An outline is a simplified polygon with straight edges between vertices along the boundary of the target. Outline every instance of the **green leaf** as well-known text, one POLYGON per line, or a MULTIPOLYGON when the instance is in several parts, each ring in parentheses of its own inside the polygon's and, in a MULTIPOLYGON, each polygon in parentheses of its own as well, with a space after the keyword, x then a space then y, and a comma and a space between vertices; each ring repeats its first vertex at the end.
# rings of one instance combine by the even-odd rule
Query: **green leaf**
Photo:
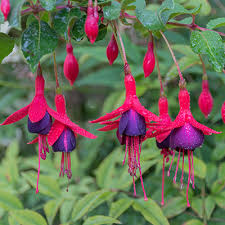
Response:
POLYGON ((137 200, 134 200, 133 205, 132 205, 134 209, 135 210, 141 213, 147 221, 154 225, 169 225, 169 223, 167 219, 163 214, 160 208, 152 199, 148 199, 148 201, 145 201, 141 199, 137 200))
POLYGON ((85 225, 94 225, 109 224, 115 223, 116 224, 121 224, 120 221, 117 220, 111 217, 105 216, 92 216, 94 217, 90 217, 82 224, 85 225))
POLYGON ((46 0, 48 1, 44 0, 40 0, 40 2, 43 8, 45 8, 47 11, 51 11, 55 9, 56 7, 56 0, 46 0))
POLYGON ((49 225, 52 225, 55 217, 57 213, 63 202, 63 199, 59 199, 55 200, 51 200, 47 202, 44 206, 44 211, 46 215, 49 225))
POLYGON ((0 55, 0 63, 1 63, 3 59, 11 53, 14 47, 14 42, 7 34, 1 33, 0 34, 0 50, 1 48, 0 55))
POLYGON ((21 46, 25 58, 30 65, 32 72, 35 72, 38 63, 43 56, 47 54, 52 53, 55 49, 58 43, 58 38, 56 33, 47 23, 42 21, 40 23, 40 27, 38 21, 34 21, 36 22, 31 23, 27 29, 24 32, 22 36, 21 46))
POLYGON ((0 24, 4 23, 4 16, 2 12, 0 10, 0 24))
POLYGON ((196 214, 201 218, 203 218, 203 200, 199 198, 193 198, 191 202, 191 207, 196 214))
POLYGON ((217 18, 209 21, 208 25, 207 23, 207 28, 210 29, 214 29, 220 27, 225 26, 225 17, 221 18, 217 18))
POLYGON ((176 197, 171 199, 170 199, 165 205, 162 209, 164 214, 167 218, 171 218, 180 214, 187 208, 187 204, 186 199, 185 199, 181 197, 176 197))
POLYGON ((73 198, 68 199, 70 200, 65 200, 61 206, 60 209, 60 222, 64 224, 65 223, 69 220, 70 217, 71 219, 71 214, 76 200, 77 199, 73 197, 73 198))
POLYGON ((132 10, 136 8, 132 3, 136 2, 136 0, 122 0, 121 5, 121 9, 126 10, 132 10))
POLYGON ((23 225, 47 225, 47 223, 45 219, 39 214, 31 210, 14 210, 10 212, 10 215, 18 222, 23 225))
POLYGON ((10 13, 8 17, 8 19, 10 27, 14 27, 18 29, 21 29, 21 10, 23 5, 25 1, 26 0, 10 0, 10 7, 11 5, 10 13))
POLYGON ((104 18, 109 20, 113 20, 117 19, 120 15, 121 8, 121 4, 118 2, 114 0, 112 1, 110 6, 105 6, 103 9, 104 18))
POLYGON ((205 205, 206 215, 208 220, 210 219, 213 211, 214 211, 215 207, 215 202, 212 196, 208 196, 205 200, 205 205))
POLYGON ((0 206, 6 210, 23 209, 23 206, 21 202, 18 198, 11 194, 7 192, 3 191, 0 190, 0 206))
POLYGON ((225 209, 225 192, 220 192, 222 193, 214 194, 212 197, 215 201, 218 206, 224 209, 225 209))
POLYGON ((94 209, 94 205, 96 207, 98 206, 98 202, 101 201, 102 204, 104 202, 100 200, 102 199, 107 200, 106 196, 111 194, 113 193, 109 191, 101 190, 102 191, 93 192, 88 194, 78 201, 75 205, 75 207, 72 213, 72 219, 74 222, 78 220, 85 215, 89 211, 94 209))
POLYGON ((225 62, 225 54, 223 42, 221 36, 215 32, 211 31, 205 31, 201 32, 197 31, 193 31, 191 35, 191 46, 193 51, 198 54, 206 54, 208 57, 208 59, 215 71, 220 72, 223 70, 225 62))
POLYGON ((219 180, 223 180, 224 179, 225 181, 225 163, 221 163, 219 167, 218 178, 219 180))
MULTIPOLYGON (((40 174, 39 185, 39 189, 40 193, 47 195, 51 197, 58 197, 61 195, 61 191, 58 182, 52 177, 40 174)), ((27 181, 29 183, 34 187, 36 187, 36 185, 37 173, 31 172, 25 172, 27 173, 22 173, 22 175, 27 181)))
POLYGON ((71 34, 73 36, 71 36, 74 40, 79 41, 80 41, 84 38, 85 34, 84 28, 86 17, 87 16, 82 16, 82 17, 75 21, 75 22, 72 29, 71 34))
POLYGON ((133 200, 127 198, 123 198, 117 201, 112 203, 110 208, 109 215, 110 216, 114 218, 118 218, 121 215, 132 205, 133 201, 133 200))
POLYGON ((211 190, 213 194, 215 194, 221 192, 224 188, 225 184, 225 180, 216 180, 211 186, 211 190))
POLYGON ((211 10, 211 7, 208 1, 209 0, 189 0, 185 1, 185 8, 191 9, 195 7, 199 7, 197 6, 201 5, 200 15, 201 15, 205 16, 210 14, 211 10))
POLYGON ((190 220, 186 222, 185 221, 185 225, 204 225, 202 222, 196 219, 191 219, 193 220, 190 220))
MULTIPOLYGON (((8 217, 8 219, 9 225, 21 225, 14 219, 15 218, 10 215, 8 217)), ((1 223, 0 222, 0 224, 1 224, 1 223)))
POLYGON ((96 41, 99 41, 104 39, 107 33, 107 26, 103 24, 100 24, 99 29, 98 35, 96 39, 96 41))
POLYGON ((77 8, 65 8, 55 13, 53 19, 53 26, 57 33, 61 34, 62 35, 67 39, 67 28, 72 18, 77 17, 75 18, 80 19, 82 15, 81 16, 81 11, 77 8))

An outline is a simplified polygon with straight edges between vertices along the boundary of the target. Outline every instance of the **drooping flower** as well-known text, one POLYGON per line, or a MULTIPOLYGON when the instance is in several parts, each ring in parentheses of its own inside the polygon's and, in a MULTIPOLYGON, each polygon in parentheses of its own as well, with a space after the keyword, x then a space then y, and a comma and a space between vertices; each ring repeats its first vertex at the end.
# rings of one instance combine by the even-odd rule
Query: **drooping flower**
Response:
POLYGON ((199 107, 201 111, 204 115, 207 118, 210 113, 211 113, 213 106, 213 98, 211 94, 209 89, 208 80, 204 80, 203 78, 202 83, 202 91, 199 97, 198 102, 199 107))
POLYGON ((224 123, 225 123, 225 102, 224 102, 221 109, 221 116, 224 123))
POLYGON ((8 15, 10 12, 10 7, 11 9, 10 2, 9 0, 1 0, 1 10, 4 16, 5 22, 7 19, 8 15))
POLYGON ((48 133, 50 129, 52 124, 52 120, 49 111, 50 108, 48 107, 44 94, 45 81, 42 75, 42 71, 40 65, 39 63, 37 71, 37 76, 35 82, 35 95, 31 103, 28 105, 17 111, 8 117, 1 125, 8 125, 16 122, 22 119, 27 115, 28 115, 28 128, 29 132, 38 134, 38 137, 28 144, 38 143, 39 145, 39 162, 37 182, 36 193, 38 193, 39 192, 38 187, 39 176, 40 170, 40 159, 41 157, 44 161, 46 158, 46 152, 49 152, 46 140, 46 136, 48 133))
POLYGON ((134 195, 136 195, 135 182, 134 178, 136 175, 136 170, 139 169, 140 177, 141 182, 144 195, 144 199, 147 200, 147 197, 144 188, 140 162, 141 146, 146 134, 146 128, 149 123, 153 121, 158 121, 158 117, 154 114, 143 107, 140 102, 136 94, 136 87, 134 78, 131 73, 128 64, 125 67, 125 75, 124 82, 126 90, 126 97, 125 101, 122 106, 115 110, 91 122, 92 123, 99 123, 106 126, 98 130, 101 131, 107 131, 117 129, 117 136, 121 144, 126 144, 125 156, 123 162, 123 166, 126 159, 127 151, 128 153, 128 170, 130 174, 133 178, 134 190, 134 195), (107 121, 115 118, 120 117, 113 121, 107 121))
POLYGON ((116 41, 114 35, 112 35, 111 39, 107 47, 106 54, 110 65, 114 64, 113 63, 116 59, 118 55, 118 46, 116 41))
POLYGON ((98 29, 99 31, 98 24, 99 17, 98 13, 98 9, 97 0, 95 0, 95 5, 93 8, 93 4, 92 0, 89 0, 88 3, 87 17, 85 23, 85 32, 87 36, 92 44, 94 43, 98 35, 98 29))
POLYGON ((150 41, 148 44, 148 49, 145 55, 143 63, 143 67, 145 78, 149 76, 153 71, 155 66, 155 62, 154 47, 153 41, 150 41))
MULTIPOLYGON (((180 159, 180 154, 183 154, 182 168, 181 183, 181 188, 183 185, 184 159, 184 157, 186 154, 188 155, 189 169, 188 181, 186 193, 187 204, 188 208, 190 205, 188 197, 188 191, 190 182, 192 182, 192 186, 194 189, 194 168, 193 153, 194 149, 202 145, 204 139, 204 135, 210 135, 213 133, 217 134, 220 133, 209 128, 197 122, 192 115, 190 108, 190 96, 186 88, 182 87, 179 92, 179 101, 180 109, 179 113, 174 121, 173 121, 171 126, 166 130, 172 130, 170 137, 170 147, 177 150, 179 152, 177 161, 177 165, 175 175, 173 181, 176 182, 176 178, 180 159)), ((169 176, 169 171, 168 174, 169 176)))
POLYGON ((70 152, 72 152, 76 147, 76 138, 77 134, 81 135, 85 137, 93 139, 97 137, 96 136, 81 128, 70 120, 66 113, 66 105, 64 96, 61 94, 57 94, 55 97, 55 103, 57 111, 57 112, 49 108, 49 112, 52 117, 56 119, 55 120, 48 135, 48 144, 52 147, 54 152, 62 152, 61 164, 60 175, 64 176, 66 173, 69 180, 72 177, 70 152))
POLYGON ((71 86, 72 86, 76 79, 78 75, 79 71, 79 66, 77 61, 73 53, 73 47, 71 43, 68 43, 66 47, 67 55, 64 62, 64 74, 67 79, 68 80, 69 80, 71 86))

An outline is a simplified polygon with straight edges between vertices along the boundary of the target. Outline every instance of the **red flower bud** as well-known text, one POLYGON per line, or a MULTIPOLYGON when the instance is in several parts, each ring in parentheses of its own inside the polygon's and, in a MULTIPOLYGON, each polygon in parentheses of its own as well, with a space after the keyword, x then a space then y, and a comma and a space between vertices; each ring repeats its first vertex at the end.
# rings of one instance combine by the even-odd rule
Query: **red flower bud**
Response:
POLYGON ((199 97, 198 101, 199 107, 201 111, 204 115, 207 118, 211 111, 212 111, 213 105, 213 99, 211 94, 209 90, 208 81, 209 80, 202 80, 202 91, 199 97))
POLYGON ((98 26, 98 22, 99 18, 98 11, 97 1, 95 1, 95 7, 93 7, 93 5, 92 0, 89 0, 88 4, 87 17, 85 23, 85 32, 87 36, 92 44, 94 43, 98 35, 98 30, 99 30, 98 26))
POLYGON ((1 10, 4 16, 6 22, 9 13, 10 11, 10 7, 11 9, 10 5, 10 1, 8 0, 1 0, 1 10))
POLYGON ((76 79, 78 75, 79 71, 79 66, 77 61, 74 55, 73 54, 73 48, 71 44, 72 43, 68 43, 66 48, 67 52, 67 54, 66 58, 64 62, 64 74, 65 76, 69 81, 71 85, 72 86, 76 79))
POLYGON ((106 53, 107 55, 108 61, 109 59, 109 63, 111 66, 116 59, 118 55, 118 46, 116 41, 114 35, 112 35, 111 39, 107 47, 106 53))
POLYGON ((221 114, 223 122, 225 123, 225 100, 224 102, 221 109, 221 114))
POLYGON ((152 41, 148 43, 148 49, 146 54, 144 58, 143 65, 143 67, 145 78, 149 76, 153 71, 155 66, 155 61, 154 50, 154 46, 152 41))

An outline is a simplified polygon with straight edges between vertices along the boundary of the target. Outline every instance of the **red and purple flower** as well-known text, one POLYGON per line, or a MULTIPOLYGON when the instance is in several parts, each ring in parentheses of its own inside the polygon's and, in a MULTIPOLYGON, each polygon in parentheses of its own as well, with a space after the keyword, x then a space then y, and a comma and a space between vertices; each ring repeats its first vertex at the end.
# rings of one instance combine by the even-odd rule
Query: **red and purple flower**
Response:
POLYGON ((136 89, 135 80, 130 71, 128 64, 125 67, 125 75, 124 82, 126 90, 126 97, 125 101, 122 106, 115 110, 91 122, 92 123, 99 123, 106 126, 98 130, 101 131, 107 131, 117 129, 117 136, 121 144, 126 144, 125 156, 123 161, 123 165, 125 162, 127 153, 128 151, 128 164, 129 168, 128 170, 130 174, 133 178, 134 188, 134 195, 136 195, 135 183, 134 178, 136 175, 136 170, 139 169, 140 174, 140 178, 144 195, 144 199, 147 200, 147 197, 145 193, 140 163, 141 146, 143 141, 145 137, 147 127, 150 122, 160 120, 157 116, 143 107, 140 102, 136 94, 136 89), (107 121, 115 118, 120 117, 113 121, 107 121))

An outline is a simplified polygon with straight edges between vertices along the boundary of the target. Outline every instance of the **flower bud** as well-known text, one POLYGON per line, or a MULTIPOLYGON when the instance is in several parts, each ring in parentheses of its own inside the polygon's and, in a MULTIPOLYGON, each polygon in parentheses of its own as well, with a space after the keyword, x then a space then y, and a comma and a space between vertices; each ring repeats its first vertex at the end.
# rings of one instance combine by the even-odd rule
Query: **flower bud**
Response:
POLYGON ((99 31, 98 24, 99 17, 98 14, 98 8, 97 3, 95 3, 95 7, 93 8, 92 0, 89 0, 88 4, 87 17, 85 23, 85 32, 87 36, 92 44, 94 43, 98 35, 98 29, 99 31))
POLYGON ((114 64, 113 63, 116 59, 118 55, 118 46, 116 41, 114 35, 112 35, 111 39, 107 47, 106 53, 107 55, 108 60, 110 65, 114 64))
POLYGON ((221 109, 221 114, 224 124, 225 122, 225 100, 224 102, 221 109))
POLYGON ((149 76, 153 71, 155 66, 155 61, 154 50, 154 46, 152 41, 151 40, 148 44, 148 49, 146 54, 144 58, 143 65, 143 67, 145 78, 149 76))
POLYGON ((1 10, 4 16, 6 22, 9 13, 10 11, 10 7, 11 9, 10 5, 10 1, 8 0, 1 0, 1 10))
POLYGON ((77 61, 74 55, 73 54, 73 48, 71 44, 72 43, 68 43, 66 48, 67 52, 67 54, 66 58, 64 62, 64 74, 65 76, 69 81, 71 85, 72 86, 76 79, 78 75, 79 71, 79 66, 77 61))
POLYGON ((213 99, 211 94, 209 90, 208 81, 209 80, 203 80, 202 83, 202 91, 199 97, 198 102, 199 107, 202 113, 203 113, 205 117, 206 119, 212 110, 213 106, 213 99))

